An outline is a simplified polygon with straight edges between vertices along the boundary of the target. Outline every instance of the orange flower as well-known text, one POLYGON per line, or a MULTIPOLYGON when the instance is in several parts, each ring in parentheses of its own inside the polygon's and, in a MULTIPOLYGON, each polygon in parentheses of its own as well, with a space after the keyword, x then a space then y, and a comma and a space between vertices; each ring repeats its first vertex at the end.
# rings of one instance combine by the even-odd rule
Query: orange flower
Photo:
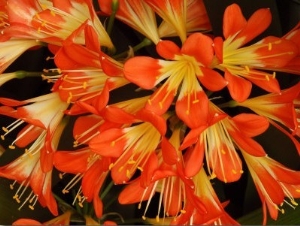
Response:
POLYGON ((183 213, 172 221, 173 224, 184 225, 182 224, 199 225, 207 225, 205 224, 211 225, 215 224, 216 225, 239 225, 239 223, 229 216, 224 209, 224 207, 219 200, 208 177, 205 172, 203 166, 200 171, 193 177, 193 179, 195 186, 195 194, 197 197, 203 204, 206 208, 206 213, 201 213, 197 211, 192 212, 192 216, 186 216, 186 213, 183 213))
MULTIPOLYGON (((142 170, 149 156, 157 149, 160 144, 164 145, 168 142, 164 137, 166 130, 166 124, 165 120, 170 116, 166 115, 163 117, 155 115, 153 112, 142 110, 136 114, 137 120, 141 120, 139 124, 123 128, 113 128, 105 130, 95 137, 89 142, 89 146, 94 152, 103 156, 119 158, 111 167, 112 180, 116 183, 124 183, 129 180, 137 169, 142 170)), ((166 158, 165 161, 172 161, 174 160, 166 158)), ((165 156, 169 156, 168 152, 165 156)), ((166 152, 170 151, 166 149, 166 152)))
MULTIPOLYGON (((187 33, 197 32, 200 31, 205 32, 211 30, 211 26, 206 10, 203 0, 188 0, 187 2, 186 17, 187 15, 186 22, 186 27, 187 33)), ((176 30, 174 28, 168 21, 164 20, 163 20, 158 29, 159 35, 161 37, 166 37, 177 36, 176 30)))
POLYGON ((272 125, 273 125, 282 132, 288 136, 295 145, 300 154, 300 145, 299 141, 294 138, 290 133, 286 131, 286 127, 291 131, 293 135, 297 133, 299 125, 299 123, 297 120, 297 109, 294 108, 297 107, 297 99, 300 93, 300 83, 297 84, 287 89, 283 90, 279 93, 274 93, 263 95, 256 97, 248 99, 246 101, 239 103, 233 103, 233 107, 235 105, 246 107, 249 108, 253 111, 260 115, 267 117, 272 125))
MULTIPOLYGON (((115 16, 120 20, 142 34, 156 44, 159 40, 159 36, 158 34, 156 20, 154 11, 146 4, 144 0, 133 0, 129 1, 125 0, 117 0, 118 7, 115 16)), ((98 0, 100 7, 101 11, 109 15, 113 14, 112 13, 112 8, 113 0, 98 0)))
MULTIPOLYGON (((61 120, 63 116, 63 111, 68 107, 67 103, 61 101, 58 94, 59 93, 52 93, 29 99, 21 101, 5 98, 0 98, 0 103, 1 103, 7 106, 0 106, 0 113, 18 119, 7 127, 3 127, 5 134, 0 136, 3 140, 7 134, 8 134, 21 125, 26 122, 26 123, 30 124, 21 131, 16 139, 10 146, 10 148, 14 148, 14 144, 19 142, 20 147, 24 147, 32 141, 42 133, 40 132, 47 130, 48 132, 47 138, 50 139, 57 126, 61 120), (17 109, 12 108, 11 106, 16 106, 17 109)), ((51 151, 50 146, 46 150, 51 151)))
MULTIPOLYGON (((50 211, 54 216, 58 214, 56 202, 52 194, 51 178, 52 172, 52 155, 46 149, 47 145, 46 138, 47 134, 45 130, 31 145, 29 148, 25 149, 25 153, 13 161, 8 164, 4 166, 0 167, 0 176, 6 178, 16 181, 10 186, 13 190, 16 183, 20 183, 20 186, 13 197, 19 204, 25 194, 27 197, 24 201, 19 208, 20 210, 25 204, 29 203, 29 208, 33 210, 35 205, 38 200, 43 207, 48 207, 50 211), (33 190, 28 194, 26 191, 29 186, 33 190)), ((56 130, 51 139, 52 147, 55 148, 57 147, 59 141, 58 137, 60 136, 65 125, 62 123, 56 130)))
POLYGON ((265 153, 263 149, 252 137, 260 134, 268 128, 269 124, 267 120, 263 117, 252 114, 243 113, 233 117, 228 116, 215 106, 211 104, 211 109, 213 117, 209 125, 194 129, 189 132, 185 138, 181 146, 182 150, 188 147, 185 159, 186 159, 185 174, 189 177, 191 177, 198 173, 202 166, 204 155, 208 166, 208 172, 212 178, 216 177, 222 181, 227 182, 237 181, 240 177, 242 172, 242 164, 239 156, 236 150, 236 146, 245 150, 249 153, 256 156, 264 156, 265 153), (195 159, 199 162, 195 165, 195 159), (259 124, 259 127, 255 126, 259 124))
MULTIPOLYGON (((169 141, 173 150, 174 159, 177 160, 172 164, 166 163, 163 151, 164 146, 160 149, 157 150, 157 154, 153 152, 149 157, 141 173, 140 177, 129 183, 119 195, 119 202, 122 204, 127 204, 139 202, 138 208, 141 208, 141 201, 147 201, 146 207, 144 211, 143 219, 146 220, 146 214, 155 192, 159 193, 159 201, 157 211, 157 215, 155 220, 155 224, 165 224, 170 221, 170 219, 174 220, 182 213, 187 216, 191 216, 194 210, 204 214, 206 210, 200 199, 194 195, 194 191, 195 187, 192 180, 184 175, 183 170, 183 161, 181 152, 179 151, 181 132, 180 127, 175 127, 169 140, 169 141)), ((152 222, 151 218, 148 222, 152 222)))
POLYGON ((213 58, 212 40, 208 37, 200 33, 193 33, 186 41, 181 49, 174 43, 170 41, 160 41, 157 45, 157 51, 161 56, 168 60, 161 60, 143 56, 134 57, 125 62, 124 67, 124 75, 130 81, 145 89, 151 89, 163 82, 165 82, 155 92, 148 101, 146 108, 159 114, 162 114, 168 110, 173 100, 175 95, 178 95, 176 105, 176 114, 190 127, 195 127, 207 123, 208 99, 205 93, 200 85, 199 81, 208 89, 214 91, 222 89, 226 84, 225 80, 215 71, 209 68, 213 58))
POLYGON ((35 220, 22 218, 23 219, 19 219, 12 223, 14 224, 11 225, 69 225, 70 223, 71 214, 73 214, 69 211, 66 211, 66 212, 57 217, 54 218, 48 221, 43 223, 43 224, 35 220))
POLYGON ((0 73, 4 72, 17 58, 27 50, 33 47, 42 45, 41 44, 41 42, 35 40, 15 39, 11 39, 6 41, 0 42, 0 47, 1 51, 0 56, 0 73))
POLYGON ((63 42, 63 45, 55 54, 54 60, 58 68, 57 71, 61 74, 58 76, 43 76, 50 81, 56 81, 51 91, 57 91, 60 95, 61 99, 69 103, 73 103, 73 105, 69 112, 77 113, 78 107, 76 102, 80 101, 90 103, 96 98, 100 96, 105 99, 100 101, 108 101, 109 91, 128 84, 128 81, 124 78, 122 70, 123 70, 123 65, 100 51, 100 44, 94 29, 88 24, 83 24, 79 29, 73 32, 71 36, 63 42), (85 35, 86 44, 85 46, 74 43, 73 40, 78 38, 78 34, 84 31, 85 35), (109 90, 102 92, 105 88, 109 90))
POLYGON ((256 43, 249 46, 242 47, 265 30, 269 25, 271 21, 271 14, 269 9, 258 9, 247 21, 242 14, 240 7, 236 4, 232 4, 225 9, 223 26, 225 41, 220 37, 215 38, 214 44, 217 57, 214 68, 225 71, 225 78, 228 82, 228 88, 231 95, 234 100, 241 102, 247 99, 250 94, 252 83, 269 92, 280 92, 279 84, 275 77, 275 73, 270 73, 259 70, 281 70, 292 60, 296 57, 299 51, 295 43, 287 39, 272 37, 267 37, 256 43))
POLYGON ((70 181, 62 191, 64 194, 69 192, 70 189, 74 187, 76 183, 82 179, 81 185, 75 197, 74 203, 77 199, 79 206, 83 207, 83 201, 91 202, 93 201, 95 212, 98 218, 102 217, 103 209, 103 205, 102 201, 99 196, 100 190, 109 172, 109 167, 112 160, 109 158, 98 155, 93 152, 88 148, 83 148, 75 151, 57 151, 54 156, 53 165, 59 170, 65 173, 70 173, 75 174, 74 178, 70 181))
MULTIPOLYGON (((59 1, 55 0, 50 2, 43 2, 43 5, 36 0, 23 1, 20 5, 20 2, 15 0, 9 0, 7 4, 8 6, 8 13, 11 26, 4 32, 15 37, 22 37, 41 40, 49 43, 61 45, 61 41, 66 39, 72 32, 80 27, 84 22, 89 21, 95 29, 102 46, 105 46, 109 48, 113 48, 113 45, 108 35, 96 14, 93 7, 92 2, 85 0, 73 0, 59 1), (25 14, 26 18, 23 18, 25 14)), ((76 41, 77 43, 84 44, 84 38, 82 33, 76 41)))
POLYGON ((176 30, 177 34, 180 38, 183 43, 186 40, 187 36, 186 26, 187 8, 187 1, 177 0, 144 0, 160 17, 176 30))
POLYGON ((263 224, 266 224, 267 217, 266 208, 268 208, 270 215, 272 219, 276 220, 278 215, 278 210, 284 213, 284 209, 279 208, 285 203, 289 206, 293 207, 298 205, 294 199, 300 197, 300 172, 292 170, 286 167, 267 156, 259 157, 253 156, 243 151, 242 152, 245 160, 250 172, 259 195, 262 202, 263 206, 264 215, 263 224), (289 200, 285 200, 286 196, 289 200))
POLYGON ((283 38, 291 41, 295 43, 298 47, 298 55, 293 59, 286 65, 285 65, 281 71, 295 74, 300 75, 300 36, 300 21, 294 28, 285 35, 284 34, 283 38))
POLYGON ((274 93, 263 95, 248 99, 243 102, 237 103, 233 103, 237 105, 249 108, 253 111, 258 114, 269 118, 270 119, 278 122, 290 129, 293 133, 298 125, 296 118, 295 106, 293 102, 298 96, 300 92, 300 83, 297 84, 287 89, 283 90, 279 93, 274 93))

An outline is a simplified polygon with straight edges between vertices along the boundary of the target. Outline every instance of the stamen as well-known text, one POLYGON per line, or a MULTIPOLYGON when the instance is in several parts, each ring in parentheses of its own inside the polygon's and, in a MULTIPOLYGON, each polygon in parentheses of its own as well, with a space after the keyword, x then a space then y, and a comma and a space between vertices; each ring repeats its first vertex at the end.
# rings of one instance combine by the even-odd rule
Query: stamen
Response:
POLYGON ((2 135, 1 134, 1 139, 4 140, 6 135, 8 134, 18 127, 23 123, 24 123, 24 121, 20 119, 18 119, 6 127, 2 127, 2 130, 6 133, 2 135))
POLYGON ((32 210, 34 210, 34 206, 36 205, 38 198, 38 196, 36 195, 34 195, 29 202, 29 203, 33 203, 30 205, 29 204, 29 208, 32 210))
POLYGON ((75 175, 69 182, 62 191, 63 194, 69 193, 69 190, 72 188, 82 179, 83 176, 84 175, 79 173, 75 175))

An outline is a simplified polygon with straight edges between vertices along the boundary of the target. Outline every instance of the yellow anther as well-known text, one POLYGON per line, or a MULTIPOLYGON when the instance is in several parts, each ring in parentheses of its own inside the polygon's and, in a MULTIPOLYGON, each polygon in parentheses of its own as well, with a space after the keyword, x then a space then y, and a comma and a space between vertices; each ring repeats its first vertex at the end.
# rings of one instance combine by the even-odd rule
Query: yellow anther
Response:
POLYGON ((141 217, 143 218, 141 219, 146 220, 146 217, 144 216, 141 217))
POLYGON ((65 189, 64 190, 63 188, 62 193, 65 194, 69 193, 69 191, 65 189))
POLYGON ((209 179, 213 179, 216 178, 216 174, 214 173, 212 173, 209 178, 209 179))
POLYGON ((71 103, 71 100, 73 96, 71 92, 69 92, 69 96, 67 100, 67 103, 71 103))
POLYGON ((232 170, 233 174, 237 174, 237 171, 233 169, 232 170))
POLYGON ((129 170, 127 168, 126 173, 126 175, 129 179, 131 176, 131 174, 129 170))
POLYGON ((159 102, 160 109, 164 108, 163 107, 163 106, 162 102, 159 102))
POLYGON ((186 210, 183 209, 179 211, 182 213, 183 214, 187 213, 186 212, 186 210))
POLYGON ((6 127, 2 127, 2 129, 4 132, 8 132, 8 129, 6 127))
POLYGON ((83 208, 83 204, 80 202, 77 204, 82 208, 83 208))
POLYGON ((12 184, 9 185, 9 186, 12 191, 14 189, 14 185, 12 184))
POLYGON ((87 82, 84 82, 83 85, 83 89, 86 89, 87 87, 87 82))
POLYGON ((290 201, 294 206, 298 206, 298 204, 295 200, 291 199, 290 201))
POLYGON ((15 149, 15 146, 13 145, 9 145, 10 150, 11 149, 15 149))
POLYGON ((137 162, 134 160, 130 160, 129 159, 128 164, 135 164, 137 162))
POLYGON ((191 103, 195 104, 199 102, 199 100, 197 99, 195 100, 191 103))
POLYGON ((3 135, 1 135, 1 139, 4 140, 5 140, 5 136, 3 135))
POLYGON ((118 172, 121 172, 124 168, 124 166, 121 166, 118 170, 118 172))
POLYGON ((59 178, 62 179, 63 179, 63 174, 61 173, 59 173, 59 178))
POLYGON ((265 77, 268 82, 270 79, 268 75, 265 76, 265 77))
POLYGON ((112 162, 109 166, 109 170, 111 170, 114 165, 112 162))
POLYGON ((272 43, 268 43, 268 49, 269 51, 272 50, 272 43))
POLYGON ((29 208, 32 210, 34 210, 34 206, 30 205, 29 204, 29 208))
POLYGON ((114 147, 116 142, 114 141, 112 141, 111 144, 112 147, 114 147))
POLYGON ((275 78, 276 76, 276 72, 273 72, 272 78, 276 79, 275 78))
POLYGON ((157 214, 156 218, 156 222, 159 222, 159 216, 157 214))
POLYGON ((250 70, 248 66, 245 66, 245 69, 248 73, 250 70))

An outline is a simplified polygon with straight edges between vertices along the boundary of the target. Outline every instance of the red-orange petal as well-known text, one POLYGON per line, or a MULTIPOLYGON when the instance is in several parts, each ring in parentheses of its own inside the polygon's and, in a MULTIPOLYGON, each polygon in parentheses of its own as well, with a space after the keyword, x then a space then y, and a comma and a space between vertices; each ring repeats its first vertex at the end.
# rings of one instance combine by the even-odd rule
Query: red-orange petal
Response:
POLYGON ((269 8, 261 8, 254 12, 248 20, 247 24, 246 25, 238 34, 235 38, 236 39, 242 38, 241 46, 242 45, 246 43, 247 43, 256 37, 260 34, 267 29, 271 22, 272 18, 272 16, 269 8))
POLYGON ((247 23, 246 19, 244 17, 240 8, 237 4, 233 4, 229 6, 225 9, 225 10, 223 18, 223 34, 226 39, 229 37, 234 35, 242 29, 247 23))
POLYGON ((143 56, 139 56, 130 59, 125 62, 124 67, 124 72, 125 78, 144 89, 152 89, 156 84, 157 77, 160 75, 160 71, 161 67, 159 64, 159 60, 149 57, 143 56))
POLYGON ((113 128, 112 129, 106 130, 102 132, 97 136, 92 139, 89 143, 89 146, 91 150, 103 156, 112 157, 119 157, 122 153, 124 149, 126 142, 126 140, 122 137, 124 134, 123 129, 113 128))
POLYGON ((208 121, 208 106, 209 102, 208 98, 203 90, 202 90, 195 93, 190 93, 177 100, 176 105, 176 112, 178 116, 181 120, 185 122, 188 127, 193 128, 199 127, 203 125, 207 125, 208 121))
POLYGON ((249 96, 251 92, 252 86, 251 82, 248 81, 243 78, 239 77, 240 76, 232 75, 227 69, 225 72, 225 78, 228 82, 227 86, 229 91, 232 98, 238 102, 242 102, 246 100, 249 96))
POLYGON ((167 40, 161 40, 163 41, 159 41, 156 46, 156 50, 160 56, 164 58, 169 60, 174 59, 175 55, 180 55, 180 49, 174 42, 167 40))
POLYGON ((235 142, 238 146, 238 147, 246 152, 251 155, 258 157, 266 156, 266 154, 262 146, 257 142, 251 138, 248 137, 243 134, 240 133, 242 132, 236 131, 228 131, 230 135, 235 142))
POLYGON ((201 72, 202 70, 203 75, 199 76, 198 77, 199 80, 204 87, 211 91, 218 91, 222 89, 226 86, 228 82, 216 71, 206 67, 201 67, 201 72))
POLYGON ((203 164, 204 152, 204 143, 201 141, 196 142, 196 143, 194 147, 190 147, 185 154, 185 162, 186 164, 184 170, 186 176, 188 177, 192 177, 196 175, 200 170, 203 164))
POLYGON ((182 47, 181 52, 181 53, 185 55, 192 56, 200 63, 205 66, 210 66, 212 62, 214 56, 213 41, 210 37, 205 35, 201 33, 193 33, 187 38, 182 47))
POLYGON ((262 116, 257 115, 253 114, 246 113, 242 113, 233 117, 232 119, 234 122, 234 123, 243 133, 244 134, 250 137, 256 136, 264 132, 268 129, 269 125, 269 123, 268 119, 262 116))

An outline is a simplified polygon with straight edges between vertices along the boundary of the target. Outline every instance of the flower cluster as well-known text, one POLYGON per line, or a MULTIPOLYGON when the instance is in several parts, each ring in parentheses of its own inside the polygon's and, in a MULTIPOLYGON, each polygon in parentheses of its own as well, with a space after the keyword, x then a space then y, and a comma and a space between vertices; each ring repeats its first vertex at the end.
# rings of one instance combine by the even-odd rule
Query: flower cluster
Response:
MULTIPOLYGON (((60 200, 53 190, 53 174, 59 171, 61 179, 66 182, 62 194, 73 193, 73 205, 81 207, 91 202, 94 214, 83 214, 82 219, 88 224, 103 223, 107 216, 102 198, 104 193, 113 185, 123 186, 117 200, 122 204, 137 204, 138 208, 145 206, 141 217, 146 223, 197 224, 239 224, 224 210, 228 202, 219 198, 212 183, 213 179, 226 183, 238 181, 245 170, 250 172, 263 206, 265 224, 268 212, 273 219, 277 218, 279 212, 284 212, 285 205, 295 207, 300 196, 300 172, 289 168, 269 156, 255 137, 262 134, 272 125, 291 140, 300 155, 300 83, 296 82, 283 89, 276 77, 276 71, 300 76, 300 23, 282 37, 270 36, 256 39, 270 26, 272 15, 268 8, 259 9, 246 19, 239 5, 234 3, 227 7, 223 16, 223 36, 214 36, 203 0, 98 0, 99 13, 91 0, 0 0, 1 28, 0 41, 0 85, 18 79, 37 76, 52 85, 48 93, 23 100, 0 97, 0 114, 16 119, 10 125, 3 125, 1 139, 5 142, 12 131, 17 131, 17 135, 4 153, 24 150, 18 157, 0 167, 0 176, 12 180, 11 189, 15 190, 14 200, 20 203, 20 209, 26 205, 33 210, 37 202, 57 217, 44 224, 70 224, 75 211, 72 207, 61 213, 60 200), (16 71, 7 73, 7 68, 26 51, 33 51, 38 48, 47 48, 51 56, 44 60, 52 61, 55 66, 39 72, 16 71), (127 31, 136 34, 141 43, 122 52, 118 49, 113 37, 117 22, 126 26, 127 31), (69 149, 60 147, 66 128, 71 125, 73 134, 73 142, 69 149), (149 218, 147 214, 154 197, 158 197, 155 219, 149 218), (261 90, 261 95, 253 95, 253 87, 261 90), (236 107, 241 111, 231 111, 236 107)), ((14 224, 27 224, 40 223, 32 219, 19 219, 14 224)))

